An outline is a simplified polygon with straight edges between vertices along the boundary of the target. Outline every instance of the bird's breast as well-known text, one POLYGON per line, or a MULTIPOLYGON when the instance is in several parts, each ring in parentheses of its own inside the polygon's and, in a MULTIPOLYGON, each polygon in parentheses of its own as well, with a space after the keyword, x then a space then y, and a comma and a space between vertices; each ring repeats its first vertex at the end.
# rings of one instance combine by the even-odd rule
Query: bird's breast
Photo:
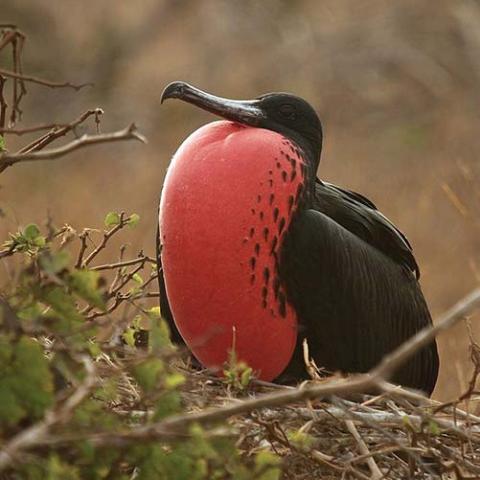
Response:
POLYGON ((283 238, 288 229, 302 191, 305 170, 303 158, 297 147, 280 134, 268 130, 246 127, 232 122, 222 121, 209 124, 194 132, 180 147, 173 158, 165 180, 160 207, 161 256, 168 299, 177 326, 186 343, 198 359, 207 367, 220 367, 228 358, 229 351, 234 347, 238 358, 246 362, 264 379, 271 380, 280 374, 291 359, 297 336, 297 321, 295 312, 286 300, 282 283, 278 276, 278 261, 283 238))

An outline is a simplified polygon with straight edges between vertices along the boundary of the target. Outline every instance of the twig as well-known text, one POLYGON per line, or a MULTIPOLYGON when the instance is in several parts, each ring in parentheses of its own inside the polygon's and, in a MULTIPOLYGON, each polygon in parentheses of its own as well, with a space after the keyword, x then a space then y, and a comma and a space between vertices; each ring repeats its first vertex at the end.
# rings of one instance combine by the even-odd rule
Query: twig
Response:
POLYGON ((35 140, 17 152, 17 154, 23 154, 41 150, 57 139, 65 135, 87 120, 90 116, 94 115, 96 119, 104 113, 103 109, 97 107, 97 108, 88 110, 81 115, 76 119, 70 123, 62 127, 56 127, 39 138, 35 140))
POLYGON ((38 84, 52 88, 71 88, 77 91, 87 86, 91 86, 94 84, 90 82, 80 84, 73 84, 69 82, 55 82, 44 79, 34 76, 21 74, 16 72, 3 69, 0 69, 0 75, 29 82, 38 84))
POLYGON ((0 134, 7 135, 16 135, 20 136, 25 134, 32 133, 44 130, 59 129, 68 126, 68 124, 50 123, 52 124, 47 124, 28 127, 22 129, 6 128, 0 128, 0 134))
POLYGON ((115 269, 133 265, 140 263, 144 263, 148 262, 154 264, 156 263, 155 259, 147 256, 143 256, 138 258, 130 260, 119 262, 107 264, 100 265, 92 267, 91 266, 91 270, 95 270, 99 271, 102 270, 115 269))
MULTIPOLYGON (((138 272, 144 268, 144 264, 140 264, 130 272, 122 278, 121 282, 112 290, 108 294, 108 298, 115 298, 114 302, 107 310, 103 311, 95 311, 91 313, 87 316, 87 320, 92 320, 98 317, 104 316, 113 312, 121 303, 123 301, 131 298, 133 296, 129 293, 124 296, 120 294, 120 290, 128 283, 129 283, 138 272)), ((146 282, 141 286, 143 287, 147 284, 146 282)))
POLYGON ((13 244, 8 248, 0 251, 0 259, 13 255, 15 252, 15 247, 13 244))
MULTIPOLYGON (((430 467, 424 464, 421 458, 417 453, 410 449, 404 449, 402 444, 395 436, 380 425, 375 421, 373 421, 364 417, 362 421, 371 428, 380 432, 387 438, 392 442, 402 449, 407 454, 412 465, 416 465, 427 471, 428 473, 432 473, 430 467)), ((344 410, 344 413, 350 416, 351 419, 355 420, 359 420, 360 418, 357 412, 354 412, 348 409, 343 402, 338 398, 333 399, 340 409, 344 410)))
POLYGON ((37 423, 25 429, 13 437, 0 451, 0 472, 8 467, 22 451, 27 450, 33 446, 42 444, 43 440, 48 434, 51 428, 56 425, 68 421, 75 409, 90 393, 96 383, 94 364, 91 359, 86 356, 82 356, 81 360, 84 365, 86 376, 84 380, 64 403, 50 411, 46 413, 44 419, 37 423))
POLYGON ((1 32, 3 33, 3 37, 0 41, 0 50, 1 50, 7 45, 12 42, 12 40, 15 36, 17 33, 14 31, 16 30, 12 30, 7 32, 1 32))
POLYGON ((111 133, 95 135, 85 135, 67 144, 55 149, 41 151, 37 152, 13 154, 5 153, 0 154, 0 173, 10 166, 20 162, 31 161, 48 160, 60 158, 73 151, 86 146, 111 142, 118 141, 130 140, 134 139, 145 143, 146 139, 138 131, 135 125, 131 124, 128 128, 111 133))
POLYGON ((108 240, 117 232, 121 229, 127 224, 127 220, 125 217, 125 212, 121 212, 119 216, 119 220, 118 224, 114 225, 110 230, 104 232, 103 237, 100 243, 87 257, 82 263, 81 266, 84 267, 88 266, 99 253, 104 249, 106 245, 108 240))
POLYGON ((84 229, 79 235, 79 238, 81 242, 81 244, 75 267, 77 269, 81 268, 83 260, 83 257, 87 248, 87 246, 88 230, 84 229))
POLYGON ((7 104, 5 100, 4 93, 4 88, 6 81, 5 76, 4 78, 1 74, 0 77, 0 126, 1 130, 0 133, 2 133, 5 126, 6 118, 6 113, 8 105, 7 104))
POLYGON ((357 443, 359 447, 360 453, 363 455, 367 455, 366 460, 368 466, 372 474, 371 479, 376 480, 383 478, 383 475, 370 452, 366 444, 360 435, 352 420, 346 420, 345 423, 347 428, 354 438, 357 443))

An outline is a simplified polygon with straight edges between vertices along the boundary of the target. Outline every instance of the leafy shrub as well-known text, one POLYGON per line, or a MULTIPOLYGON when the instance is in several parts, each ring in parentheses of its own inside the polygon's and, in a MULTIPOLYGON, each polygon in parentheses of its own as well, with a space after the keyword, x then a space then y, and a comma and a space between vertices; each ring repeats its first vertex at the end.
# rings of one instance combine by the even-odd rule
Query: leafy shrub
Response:
MULTIPOLYGON (((247 459, 236 448, 230 429, 206 431, 197 424, 187 422, 182 430, 162 431, 160 423, 186 411, 184 384, 187 377, 174 365, 180 354, 171 344, 166 323, 162 320, 159 308, 150 304, 157 294, 151 290, 156 278, 155 260, 141 253, 135 258, 96 266, 97 254, 107 246, 111 237, 127 226, 134 227, 140 220, 138 216, 112 212, 105 217, 105 228, 95 246, 90 246, 96 231, 88 228, 78 233, 68 225, 56 229, 51 224, 45 232, 34 223, 13 234, 3 245, 0 257, 16 269, 15 281, 6 285, 0 308, 0 436, 3 450, 0 454, 0 468, 5 478, 52 479, 219 479, 228 478, 273 480, 280 475, 277 456, 263 450, 247 459)), ((249 374, 241 370, 239 379, 245 383, 249 374)))

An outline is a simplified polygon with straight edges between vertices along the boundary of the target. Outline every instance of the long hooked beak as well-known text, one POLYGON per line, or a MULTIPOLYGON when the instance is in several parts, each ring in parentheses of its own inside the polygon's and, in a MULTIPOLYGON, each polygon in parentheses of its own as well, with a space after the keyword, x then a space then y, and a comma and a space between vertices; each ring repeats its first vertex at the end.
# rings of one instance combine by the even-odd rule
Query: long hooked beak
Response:
POLYGON ((167 99, 176 98, 194 105, 205 110, 229 120, 253 126, 259 126, 260 122, 266 118, 265 114, 258 106, 258 100, 249 100, 243 101, 237 100, 233 100, 215 96, 194 87, 184 82, 177 81, 169 84, 164 90, 161 96, 161 104, 167 99))

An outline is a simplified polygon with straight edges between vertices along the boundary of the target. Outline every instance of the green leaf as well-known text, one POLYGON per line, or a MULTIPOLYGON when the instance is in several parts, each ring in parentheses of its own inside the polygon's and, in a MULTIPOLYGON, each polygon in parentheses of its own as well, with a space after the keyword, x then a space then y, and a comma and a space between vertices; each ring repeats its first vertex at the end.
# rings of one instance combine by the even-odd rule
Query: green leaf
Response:
POLYGON ((50 456, 47 464, 48 480, 81 480, 81 477, 77 467, 73 466, 66 462, 63 462, 58 455, 55 453, 50 456))
POLYGON ((158 359, 151 358, 139 364, 134 367, 132 373, 134 377, 140 386, 144 391, 149 392, 155 389, 159 384, 161 375, 164 371, 164 365, 162 361, 158 359))
POLYGON ((71 273, 69 277, 69 285, 76 294, 81 298, 100 309, 105 310, 106 307, 102 293, 99 289, 100 274, 96 271, 82 269, 84 270, 76 270, 71 273))
POLYGON ((1 134, 0 137, 0 152, 2 152, 6 151, 6 143, 4 138, 1 134))
POLYGON ((42 292, 42 300, 53 309, 57 316, 63 320, 62 324, 58 324, 59 333, 71 333, 75 323, 82 324, 84 319, 77 309, 73 298, 65 292, 63 288, 51 285, 44 288, 42 292))
POLYGON ((104 223, 107 228, 109 228, 114 226, 120 224, 121 219, 119 214, 116 212, 111 211, 107 214, 104 220, 104 223))
POLYGON ((308 448, 312 447, 312 446, 315 441, 314 437, 305 432, 298 430, 294 430, 287 433, 288 440, 295 445, 300 448, 308 448))
POLYGON ((135 335, 136 329, 132 327, 129 327, 123 332, 122 337, 123 339, 129 347, 134 348, 135 346, 135 335))
POLYGON ((177 391, 169 391, 163 395, 157 403, 155 413, 153 417, 154 421, 157 421, 174 414, 179 412, 181 405, 181 397, 177 391))
POLYGON ((66 251, 63 250, 59 252, 54 254, 46 254, 41 256, 39 260, 42 267, 47 273, 56 274, 67 268, 70 261, 70 254, 66 251))
POLYGON ((255 470, 256 474, 255 478, 259 480, 276 480, 280 479, 281 473, 281 469, 280 467, 281 461, 279 457, 273 453, 266 450, 262 450, 256 454, 255 461, 255 470))
POLYGON ((40 231, 37 225, 35 224, 29 224, 24 228, 22 233, 23 237, 29 241, 33 241, 40 235, 40 231))
POLYGON ((252 380, 252 375, 253 371, 251 367, 246 366, 244 370, 241 372, 240 377, 240 383, 243 388, 245 388, 249 385, 251 380, 252 380))
POLYGON ((132 228, 136 226, 139 222, 140 221, 140 217, 138 214, 134 213, 130 215, 126 223, 127 223, 128 226, 132 228))
POLYGON ((90 354, 93 358, 96 358, 102 354, 102 351, 98 343, 97 343, 93 341, 90 341, 87 343, 87 347, 90 354))
POLYGON ((432 419, 430 419, 428 423, 428 431, 431 435, 436 436, 440 435, 441 433, 441 431, 439 425, 432 419))
POLYGON ((45 237, 41 236, 38 236, 31 242, 34 246, 39 247, 43 247, 46 245, 46 241, 45 237))
POLYGON ((150 320, 149 343, 149 351, 154 352, 167 348, 172 348, 172 345, 170 337, 170 331, 168 325, 164 319, 160 318, 152 318, 149 314, 150 320))
POLYGON ((48 362, 40 345, 35 341, 25 336, 20 338, 16 343, 12 343, 10 338, 3 335, 0 340, 0 424, 14 425, 26 416, 31 415, 34 419, 40 418, 53 401, 53 381, 48 362))
POLYGON ((185 383, 186 379, 185 380, 185 376, 178 372, 173 372, 165 378, 164 382, 165 386, 165 388, 170 389, 174 389, 179 386, 185 383))

